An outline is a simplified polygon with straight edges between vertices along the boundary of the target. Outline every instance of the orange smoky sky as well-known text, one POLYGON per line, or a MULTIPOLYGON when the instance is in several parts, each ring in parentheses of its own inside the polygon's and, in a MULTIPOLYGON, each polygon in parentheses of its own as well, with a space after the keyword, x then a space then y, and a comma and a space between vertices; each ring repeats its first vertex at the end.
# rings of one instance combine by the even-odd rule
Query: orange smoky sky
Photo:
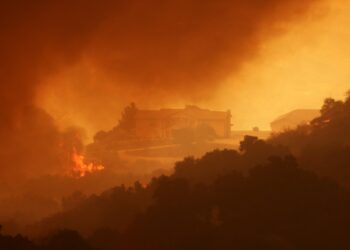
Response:
MULTIPOLYGON (((81 53, 78 60, 60 67, 55 74, 51 74, 44 80, 46 84, 37 91, 37 103, 50 113, 62 124, 77 124, 83 126, 91 135, 98 130, 107 129, 115 125, 124 106, 133 101, 140 107, 151 108, 181 106, 188 104, 198 104, 218 109, 220 103, 211 102, 226 97, 216 96, 219 91, 226 86, 225 82, 227 78, 241 71, 245 63, 251 61, 259 55, 263 42, 274 37, 278 37, 287 32, 291 24, 305 20, 319 12, 320 1, 285 1, 269 0, 229 1, 225 0, 215 1, 182 0, 178 1, 135 1, 114 1, 96 27, 92 27, 88 39, 81 44, 81 53)), ((233 106, 240 104, 232 102, 221 105, 222 108, 234 110, 233 106)), ((232 88, 239 91, 243 83, 233 82, 232 88)), ((237 117, 244 112, 236 112, 237 117)), ((81 23, 85 19, 78 19, 81 23)))
MULTIPOLYGON (((51 166, 59 165, 63 158, 65 145, 79 144, 76 132, 62 133, 62 128, 71 125, 80 126, 87 130, 90 137, 98 130, 107 129, 115 125, 121 109, 132 100, 142 107, 158 107, 190 104, 197 104, 214 108, 232 109, 237 128, 252 125, 266 126, 268 119, 295 106, 316 106, 327 91, 327 86, 343 83, 345 76, 345 57, 341 57, 340 46, 335 43, 342 39, 336 29, 346 28, 345 2, 330 1, 260 0, 178 0, 174 1, 154 0, 51 0, 19 1, 2 1, 0 5, 1 49, 0 86, 0 158, 4 160, 0 169, 10 169, 15 172, 33 165, 37 169, 49 171, 51 166), (323 52, 332 47, 337 53, 323 52), (321 77, 321 73, 327 74, 328 78, 321 77), (335 67, 336 62, 343 66, 335 67)), ((337 91, 344 89, 337 85, 337 91)))
POLYGON ((280 36, 268 39, 262 42, 261 49, 255 58, 245 63, 239 73, 235 72, 227 78, 223 86, 212 100, 207 105, 221 108, 230 107, 233 113, 233 121, 238 129, 250 129, 254 126, 258 126, 263 129, 270 129, 270 122, 278 116, 294 109, 307 108, 319 109, 325 98, 330 97, 343 99, 350 88, 350 32, 348 28, 350 24, 350 18, 348 14, 350 10, 350 2, 342 0, 326 1, 322 7, 309 18, 290 24, 287 32, 280 36))

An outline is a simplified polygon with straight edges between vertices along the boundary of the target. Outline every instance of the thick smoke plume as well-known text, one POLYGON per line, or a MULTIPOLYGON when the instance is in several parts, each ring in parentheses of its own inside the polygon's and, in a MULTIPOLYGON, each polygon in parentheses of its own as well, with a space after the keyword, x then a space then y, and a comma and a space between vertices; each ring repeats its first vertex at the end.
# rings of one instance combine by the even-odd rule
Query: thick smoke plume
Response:
POLYGON ((86 43, 92 29, 99 21, 101 14, 92 3, 83 5, 83 1, 74 3, 70 1, 37 1, 32 3, 24 1, 1 3, 0 17, 1 35, 0 48, 1 54, 0 79, 1 83, 0 88, 0 150, 1 160, 0 173, 2 177, 7 173, 19 176, 23 173, 33 175, 40 173, 50 173, 61 168, 67 158, 69 160, 69 153, 66 149, 66 145, 75 144, 80 145, 79 140, 75 132, 61 133, 58 129, 54 121, 46 112, 34 106, 35 94, 43 79, 65 65, 72 63, 79 58, 83 44, 86 43))
POLYGON ((253 56, 258 52, 260 42, 276 32, 283 30, 283 24, 304 15, 309 9, 313 0, 305 1, 251 0, 247 1, 231 0, 179 0, 175 1, 111 0, 98 1, 88 0, 75 0, 29 1, 19 0, 17 1, 2 1, 0 8, 0 26, 1 30, 0 49, 1 58, 0 73, 0 153, 1 157, 0 174, 10 173, 17 174, 21 173, 34 174, 56 170, 65 158, 65 146, 76 139, 76 133, 62 134, 51 117, 35 105, 36 94, 48 77, 71 65, 79 63, 82 58, 87 58, 98 72, 112 76, 121 88, 138 90, 141 96, 145 87, 155 95, 184 96, 205 96, 215 89, 217 84, 230 73, 238 69, 242 63, 253 56))

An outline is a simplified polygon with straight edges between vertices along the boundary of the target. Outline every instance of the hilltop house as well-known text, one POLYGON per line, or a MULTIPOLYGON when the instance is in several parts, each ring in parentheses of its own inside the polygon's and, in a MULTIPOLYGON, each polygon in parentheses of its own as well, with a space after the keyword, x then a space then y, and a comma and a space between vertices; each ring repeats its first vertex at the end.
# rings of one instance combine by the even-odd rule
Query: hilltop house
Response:
POLYGON ((290 112, 281 116, 276 119, 271 123, 271 127, 272 131, 276 132, 280 132, 284 130, 297 128, 296 127, 299 125, 307 124, 317 117, 320 116, 320 110, 308 109, 298 109, 290 112))
POLYGON ((173 130, 184 128, 196 128, 197 126, 204 125, 211 127, 218 137, 224 138, 230 136, 231 126, 231 115, 230 111, 213 111, 193 106, 187 106, 182 109, 171 109, 149 110, 137 110, 135 116, 135 134, 139 137, 155 139, 171 139, 173 135, 173 130))

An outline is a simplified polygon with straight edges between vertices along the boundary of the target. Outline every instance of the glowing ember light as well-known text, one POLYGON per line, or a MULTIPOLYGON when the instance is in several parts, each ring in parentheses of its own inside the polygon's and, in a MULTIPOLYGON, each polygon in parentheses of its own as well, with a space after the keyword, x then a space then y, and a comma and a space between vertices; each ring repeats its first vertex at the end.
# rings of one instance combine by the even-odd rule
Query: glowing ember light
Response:
POLYGON ((78 154, 75 148, 73 148, 72 159, 73 165, 72 172, 74 176, 83 177, 88 173, 92 173, 104 170, 104 166, 100 164, 98 165, 93 164, 95 163, 85 163, 84 160, 85 157, 82 155, 78 154))

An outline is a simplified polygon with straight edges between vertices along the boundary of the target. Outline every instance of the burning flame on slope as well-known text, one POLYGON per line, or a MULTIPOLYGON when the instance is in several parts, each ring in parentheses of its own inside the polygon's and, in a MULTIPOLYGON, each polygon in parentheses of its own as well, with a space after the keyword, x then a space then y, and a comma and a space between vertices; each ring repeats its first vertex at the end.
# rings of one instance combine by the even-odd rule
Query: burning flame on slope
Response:
POLYGON ((73 163, 72 171, 73 175, 79 177, 83 177, 88 173, 92 173, 104 170, 105 167, 103 165, 99 164, 97 165, 91 162, 89 163, 85 163, 84 159, 86 158, 84 156, 79 154, 75 148, 73 148, 72 158, 71 159, 73 163))

